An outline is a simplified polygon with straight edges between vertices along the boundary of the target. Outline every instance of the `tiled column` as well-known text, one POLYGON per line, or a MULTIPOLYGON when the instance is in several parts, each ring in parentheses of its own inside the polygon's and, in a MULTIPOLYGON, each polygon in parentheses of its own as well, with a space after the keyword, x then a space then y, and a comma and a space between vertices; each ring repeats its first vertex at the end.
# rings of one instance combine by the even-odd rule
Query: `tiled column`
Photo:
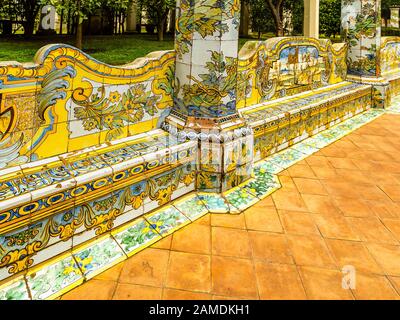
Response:
POLYGON ((304 36, 307 37, 319 38, 319 0, 304 0, 304 36))
POLYGON ((342 0, 342 19, 341 23, 343 40, 349 44, 349 48, 347 61, 348 67, 348 80, 363 83, 372 84, 374 89, 373 98, 373 107, 384 107, 390 102, 389 91, 388 92, 389 85, 387 81, 381 77, 380 64, 381 28, 381 0, 342 0))
POLYGON ((239 156, 239 152, 247 155, 252 154, 252 132, 244 123, 237 112, 236 103, 238 51, 238 37, 240 14, 240 5, 238 0, 177 0, 175 45, 176 55, 174 92, 174 104, 173 109, 163 125, 164 129, 176 133, 180 138, 198 139, 200 148, 200 157, 198 181, 199 188, 211 191, 224 191, 245 180, 250 176, 249 170, 245 171, 245 166, 251 167, 251 157, 239 156))
POLYGON ((390 7, 390 26, 394 28, 399 28, 399 19, 400 7, 396 6, 392 6, 394 7, 390 7))

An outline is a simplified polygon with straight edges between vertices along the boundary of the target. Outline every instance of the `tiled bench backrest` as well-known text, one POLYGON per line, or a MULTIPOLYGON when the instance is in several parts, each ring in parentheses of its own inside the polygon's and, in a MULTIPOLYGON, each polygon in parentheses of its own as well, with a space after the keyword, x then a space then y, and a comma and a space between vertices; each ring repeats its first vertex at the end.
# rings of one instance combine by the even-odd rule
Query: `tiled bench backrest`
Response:
POLYGON ((387 78, 390 82, 390 91, 391 95, 395 96, 400 94, 400 37, 382 37, 381 47, 380 52, 380 66, 383 77, 387 78))
POLYGON ((148 131, 156 127, 158 121, 172 108, 172 87, 175 55, 173 51, 164 51, 154 52, 127 65, 116 67, 105 64, 68 45, 58 44, 42 47, 35 56, 34 63, 22 64, 15 62, 0 62, 0 169, 49 157, 148 131))
POLYGON ((238 107, 241 108, 292 95, 313 89, 344 81, 347 73, 346 57, 347 51, 347 45, 342 43, 333 44, 328 40, 322 40, 300 37, 293 37, 289 38, 272 38, 265 41, 248 41, 239 52, 238 81, 238 107))

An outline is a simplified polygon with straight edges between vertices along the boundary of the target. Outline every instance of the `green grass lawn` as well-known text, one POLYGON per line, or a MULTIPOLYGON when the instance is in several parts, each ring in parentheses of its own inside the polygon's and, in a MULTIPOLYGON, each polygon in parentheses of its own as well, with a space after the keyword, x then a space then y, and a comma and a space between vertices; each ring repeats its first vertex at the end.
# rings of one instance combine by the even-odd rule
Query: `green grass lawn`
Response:
MULTIPOLYGON (((89 54, 100 61, 110 64, 117 65, 128 63, 139 57, 142 57, 153 51, 173 49, 174 45, 172 36, 167 36, 163 42, 158 42, 155 35, 141 34, 134 34, 130 35, 98 36, 84 36, 83 51, 89 54)), ((45 45, 53 43, 64 43, 74 45, 74 38, 67 36, 35 36, 30 40, 26 40, 21 37, 15 37, 7 39, 0 38, 0 61, 6 61, 10 60, 22 62, 31 62, 38 49, 45 45)), ((249 38, 245 39, 240 39, 239 43, 240 47, 246 42, 254 39, 249 38)))

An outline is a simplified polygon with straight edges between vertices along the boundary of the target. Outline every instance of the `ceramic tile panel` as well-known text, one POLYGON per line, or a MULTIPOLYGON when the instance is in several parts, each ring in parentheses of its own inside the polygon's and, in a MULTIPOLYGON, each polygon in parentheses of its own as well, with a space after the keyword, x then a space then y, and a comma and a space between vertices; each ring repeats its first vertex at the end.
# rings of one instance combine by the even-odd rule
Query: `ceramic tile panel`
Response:
POLYGON ((193 193, 178 200, 173 202, 173 206, 176 208, 192 221, 193 221, 203 216, 208 213, 208 210, 204 203, 201 199, 200 197, 193 193))
POLYGON ((252 205, 259 201, 259 200, 249 189, 240 187, 235 188, 228 191, 223 194, 227 201, 234 207, 241 211, 243 211, 252 205))
POLYGON ((30 297, 27 288, 26 282, 24 277, 19 277, 5 284, 0 286, 0 300, 30 300, 30 297))
POLYGON ((232 211, 233 212, 237 211, 237 209, 232 206, 221 194, 213 193, 198 192, 198 197, 203 203, 206 207, 210 213, 228 213, 232 211))
POLYGON ((72 253, 73 257, 86 280, 91 278, 100 273, 106 269, 112 266, 125 259, 126 259, 126 256, 120 247, 114 239, 108 236, 106 236, 88 244, 80 248, 76 248, 72 253))
POLYGON ((127 256, 131 256, 141 250, 155 242, 162 238, 161 237, 152 226, 146 220, 142 218, 138 218, 132 222, 112 232, 113 236, 124 252, 127 256))
POLYGON ((60 257, 43 266, 39 266, 31 270, 26 276, 29 289, 33 300, 54 299, 66 292, 82 283, 84 279, 78 265, 70 253, 60 257))
POLYGON ((166 206, 165 208, 157 210, 144 216, 153 229, 164 237, 172 233, 176 230, 191 222, 182 212, 181 212, 172 206, 166 206))

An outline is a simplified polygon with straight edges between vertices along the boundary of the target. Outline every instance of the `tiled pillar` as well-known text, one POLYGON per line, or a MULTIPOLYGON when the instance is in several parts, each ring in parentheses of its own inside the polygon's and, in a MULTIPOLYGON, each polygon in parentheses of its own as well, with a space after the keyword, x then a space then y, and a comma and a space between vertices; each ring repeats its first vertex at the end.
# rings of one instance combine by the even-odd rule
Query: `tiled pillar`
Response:
POLYGON ((390 26, 394 28, 399 28, 399 19, 400 7, 398 6, 392 6, 394 7, 390 7, 390 26))
POLYGON ((304 0, 304 36, 307 37, 319 38, 319 0, 304 0))
POLYGON ((363 83, 372 84, 374 89, 373 98, 373 107, 385 107, 390 101, 388 89, 389 85, 387 81, 381 77, 380 64, 381 28, 381 0, 342 0, 342 8, 341 23, 343 40, 349 44, 348 56, 347 60, 348 68, 348 80, 363 83))
POLYGON ((164 129, 173 132, 182 138, 197 139, 199 143, 200 157, 198 181, 198 188, 209 191, 224 191, 245 180, 250 176, 250 170, 245 171, 245 166, 251 166, 251 158, 239 156, 239 152, 252 155, 252 131, 244 123, 237 111, 236 105, 238 40, 240 13, 240 4, 238 0, 177 0, 175 46, 176 56, 174 94, 174 107, 163 125, 164 129))

